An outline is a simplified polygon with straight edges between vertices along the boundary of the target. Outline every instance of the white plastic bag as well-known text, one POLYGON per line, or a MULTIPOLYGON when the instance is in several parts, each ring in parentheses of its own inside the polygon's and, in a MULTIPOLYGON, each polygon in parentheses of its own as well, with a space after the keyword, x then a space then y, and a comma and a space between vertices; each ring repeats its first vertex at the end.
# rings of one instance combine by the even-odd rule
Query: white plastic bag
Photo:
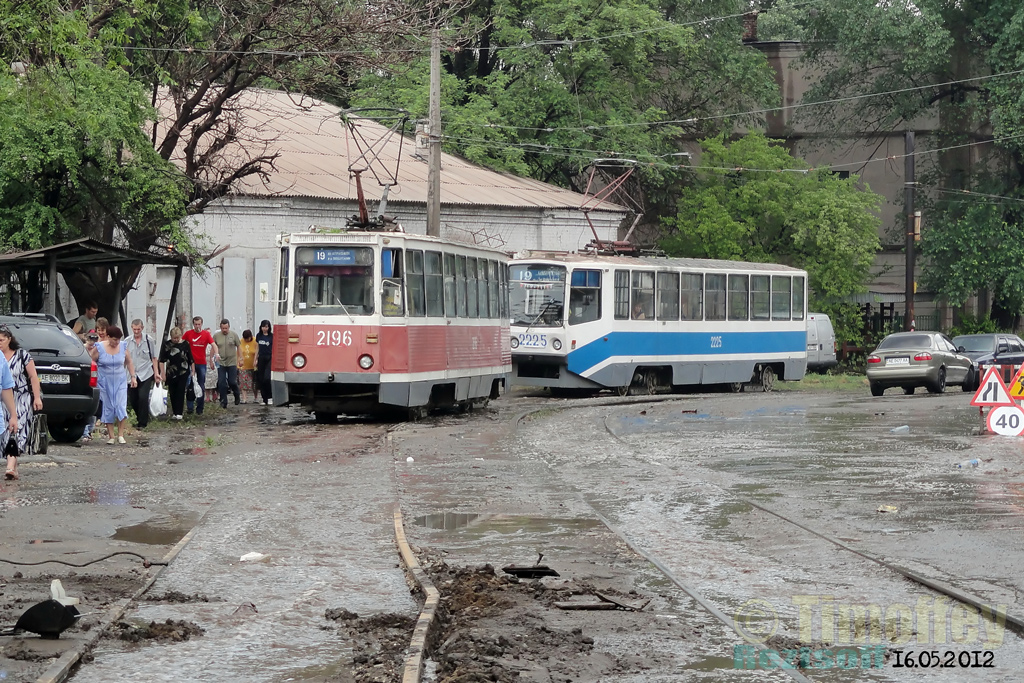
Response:
POLYGON ((165 415, 167 411, 167 391, 161 384, 157 383, 151 390, 149 400, 149 408, 151 417, 156 417, 165 415))

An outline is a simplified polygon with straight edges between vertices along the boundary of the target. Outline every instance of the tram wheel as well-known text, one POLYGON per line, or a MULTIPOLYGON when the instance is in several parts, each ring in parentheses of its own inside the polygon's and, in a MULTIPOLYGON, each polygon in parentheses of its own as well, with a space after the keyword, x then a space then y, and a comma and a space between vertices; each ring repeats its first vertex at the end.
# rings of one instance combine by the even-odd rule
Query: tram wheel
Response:
POLYGON ((426 418, 429 412, 428 408, 425 406, 417 406, 415 407, 410 407, 408 411, 408 419, 415 422, 426 418))
POLYGON ((624 386, 616 387, 616 391, 619 396, 625 396, 629 395, 630 389, 630 385, 626 385, 624 386))
POLYGON ((317 424, 331 424, 336 423, 338 415, 337 413, 326 412, 322 411, 314 411, 314 419, 317 424))
POLYGON ((744 390, 744 383, 740 382, 733 382, 728 384, 729 390, 732 393, 742 393, 744 390))
POLYGON ((658 386, 657 383, 657 373, 653 369, 644 373, 643 382, 644 380, 644 388, 649 396, 657 393, 658 386))
POLYGON ((765 366, 761 372, 761 384, 763 392, 769 392, 774 389, 776 378, 776 374, 774 370, 771 366, 765 366))

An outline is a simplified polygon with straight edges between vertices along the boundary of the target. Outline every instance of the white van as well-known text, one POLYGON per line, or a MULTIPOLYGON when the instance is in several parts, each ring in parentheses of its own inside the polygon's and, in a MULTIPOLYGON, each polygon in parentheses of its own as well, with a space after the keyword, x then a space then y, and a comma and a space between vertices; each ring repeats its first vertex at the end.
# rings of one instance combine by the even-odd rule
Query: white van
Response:
POLYGON ((809 313, 807 319, 807 371, 821 372, 837 365, 835 338, 833 327, 829 318, 826 314, 816 313, 809 313))

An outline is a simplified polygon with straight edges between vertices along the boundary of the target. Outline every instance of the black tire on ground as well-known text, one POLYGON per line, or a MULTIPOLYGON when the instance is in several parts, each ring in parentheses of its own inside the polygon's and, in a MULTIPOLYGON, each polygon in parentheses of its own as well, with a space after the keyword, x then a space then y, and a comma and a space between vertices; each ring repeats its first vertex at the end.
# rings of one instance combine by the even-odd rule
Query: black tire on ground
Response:
POLYGON ((30 440, 32 453, 42 455, 47 454, 49 442, 49 435, 47 427, 47 415, 39 414, 34 416, 30 440))
POLYGON ((884 388, 876 383, 871 382, 869 385, 872 396, 878 397, 882 396, 884 392, 884 388))
POLYGON ((903 387, 903 393, 906 395, 912 395, 915 393, 916 387, 914 386, 905 386, 907 387, 903 387))
POLYGON ((976 374, 973 366, 968 372, 961 387, 963 392, 967 392, 976 391, 977 387, 974 385, 980 380, 974 375, 976 374))
POLYGON ((946 384, 946 373, 945 368, 940 368, 935 383, 929 384, 927 388, 930 393, 940 394, 945 392, 946 384))
POLYGON ((83 436, 86 426, 86 422, 76 423, 66 423, 54 424, 49 425, 49 432, 54 441, 61 443, 73 443, 79 440, 83 436))

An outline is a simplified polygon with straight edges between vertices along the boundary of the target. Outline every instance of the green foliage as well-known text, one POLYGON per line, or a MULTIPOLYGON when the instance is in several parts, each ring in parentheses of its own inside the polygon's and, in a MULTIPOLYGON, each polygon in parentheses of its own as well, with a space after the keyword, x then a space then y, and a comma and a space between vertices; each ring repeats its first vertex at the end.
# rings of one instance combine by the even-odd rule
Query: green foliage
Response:
POLYGON ((811 292, 810 309, 831 315, 839 341, 854 339, 859 322, 855 307, 841 301, 862 290, 878 246, 877 231, 879 223, 877 213, 883 198, 867 189, 858 187, 856 178, 842 179, 826 171, 813 169, 794 157, 780 144, 757 133, 752 133, 728 143, 722 135, 701 142, 702 156, 691 186, 682 191, 676 215, 662 219, 665 235, 659 245, 670 255, 790 264, 807 270, 811 292))
POLYGON ((949 333, 949 337, 971 334, 990 334, 1009 330, 1000 330, 998 323, 987 316, 975 316, 967 314, 962 317, 959 325, 954 326, 949 333))

